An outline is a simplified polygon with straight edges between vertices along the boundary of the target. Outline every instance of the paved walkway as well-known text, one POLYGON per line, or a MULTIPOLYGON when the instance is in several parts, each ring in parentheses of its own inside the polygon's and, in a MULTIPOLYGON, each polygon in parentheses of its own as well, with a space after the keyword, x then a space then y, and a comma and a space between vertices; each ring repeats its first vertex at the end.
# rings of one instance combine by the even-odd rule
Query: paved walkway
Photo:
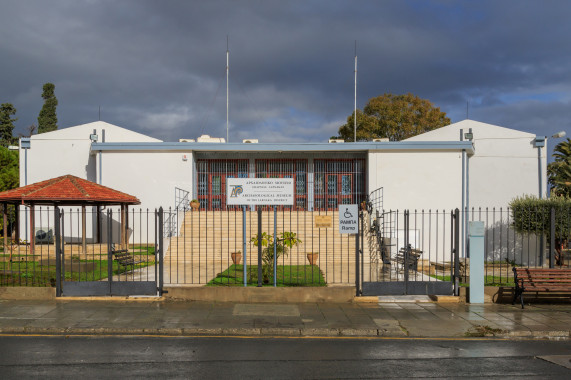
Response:
POLYGON ((62 299, 46 301, 0 300, 0 334, 55 334, 200 335, 295 336, 319 336, 447 337, 490 336, 509 338, 546 338, 569 339, 571 331, 571 304, 539 304, 527 306, 523 311, 518 306, 493 304, 479 305, 436 303, 413 303, 396 301, 385 303, 342 303, 253 304, 202 302, 180 302, 152 299, 139 299, 127 300, 118 298, 98 300, 70 300, 62 299))

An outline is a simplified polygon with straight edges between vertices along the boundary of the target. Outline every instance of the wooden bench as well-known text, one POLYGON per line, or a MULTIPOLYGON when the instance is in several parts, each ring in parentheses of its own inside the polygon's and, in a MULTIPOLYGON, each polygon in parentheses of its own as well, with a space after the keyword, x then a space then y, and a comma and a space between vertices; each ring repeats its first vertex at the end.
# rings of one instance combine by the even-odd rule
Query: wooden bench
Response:
POLYGON ((511 304, 514 304, 518 296, 520 297, 522 310, 524 307, 523 292, 534 292, 563 293, 571 292, 571 269, 554 269, 532 268, 513 267, 515 287, 514 297, 511 304))
POLYGON ((408 264, 408 270, 418 270, 418 261, 423 251, 413 248, 409 244, 408 248, 402 247, 396 257, 397 264, 402 264, 404 269, 405 261, 405 257, 408 264))
POLYGON ((124 271, 121 272, 123 273, 135 270, 135 265, 144 262, 140 260, 135 260, 134 256, 128 253, 128 250, 116 250, 113 244, 112 246, 112 252, 114 259, 120 266, 124 268, 124 271), (129 267, 131 268, 129 271, 129 267))

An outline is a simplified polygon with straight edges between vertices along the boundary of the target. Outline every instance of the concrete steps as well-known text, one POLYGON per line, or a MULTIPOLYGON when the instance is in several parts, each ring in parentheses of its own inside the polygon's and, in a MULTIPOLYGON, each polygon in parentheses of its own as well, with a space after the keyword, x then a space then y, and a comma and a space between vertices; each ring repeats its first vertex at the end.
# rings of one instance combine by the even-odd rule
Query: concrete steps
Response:
MULTIPOLYGON (((226 211, 190 211, 179 217, 184 218, 179 229, 179 236, 171 238, 168 250, 165 257, 184 262, 196 262, 204 260, 210 260, 221 262, 228 262, 231 252, 243 251, 243 225, 242 212, 226 211)), ((306 254, 310 252, 320 252, 320 261, 327 262, 346 262, 354 260, 355 250, 355 235, 341 235, 338 231, 338 212, 332 212, 324 213, 300 211, 291 212, 286 211, 277 213, 277 228, 278 236, 281 232, 288 231, 295 232, 302 243, 290 250, 287 260, 308 264, 306 254), (331 227, 323 228, 316 228, 314 219, 316 215, 326 215, 331 216, 331 227)), ((258 220, 257 213, 248 211, 246 215, 246 239, 248 252, 257 253, 257 248, 249 240, 258 233, 258 220)), ((273 235, 274 225, 274 212, 264 212, 262 219, 262 231, 273 235)), ((367 250, 365 257, 369 257, 367 250)))

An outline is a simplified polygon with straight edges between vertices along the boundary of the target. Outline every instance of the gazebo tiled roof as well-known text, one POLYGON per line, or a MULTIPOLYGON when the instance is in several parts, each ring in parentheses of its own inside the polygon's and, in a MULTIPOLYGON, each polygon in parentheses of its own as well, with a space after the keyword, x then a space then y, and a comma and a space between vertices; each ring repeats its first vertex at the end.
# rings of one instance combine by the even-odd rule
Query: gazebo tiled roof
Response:
POLYGON ((75 205, 88 204, 102 204, 100 205, 120 204, 133 205, 140 204, 140 200, 134 196, 82 179, 72 175, 66 175, 2 192, 0 194, 0 202, 31 204, 71 204, 75 205))

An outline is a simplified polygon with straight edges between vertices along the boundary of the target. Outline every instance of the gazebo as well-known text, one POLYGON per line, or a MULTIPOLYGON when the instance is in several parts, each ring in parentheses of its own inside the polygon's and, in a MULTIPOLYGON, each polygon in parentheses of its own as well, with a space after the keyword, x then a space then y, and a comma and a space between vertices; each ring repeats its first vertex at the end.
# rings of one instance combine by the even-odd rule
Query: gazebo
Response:
MULTIPOLYGON (((127 239, 127 219, 128 205, 135 205, 140 204, 139 199, 134 196, 118 191, 72 175, 58 177, 2 192, 0 194, 0 201, 3 205, 3 214, 4 252, 8 251, 7 221, 8 217, 8 204, 29 206, 30 224, 30 251, 33 255, 35 251, 35 206, 41 205, 54 206, 81 206, 82 212, 82 250, 86 253, 86 206, 102 206, 121 205, 121 246, 125 247, 127 239)), ((16 239, 20 239, 18 213, 16 211, 16 239)))

